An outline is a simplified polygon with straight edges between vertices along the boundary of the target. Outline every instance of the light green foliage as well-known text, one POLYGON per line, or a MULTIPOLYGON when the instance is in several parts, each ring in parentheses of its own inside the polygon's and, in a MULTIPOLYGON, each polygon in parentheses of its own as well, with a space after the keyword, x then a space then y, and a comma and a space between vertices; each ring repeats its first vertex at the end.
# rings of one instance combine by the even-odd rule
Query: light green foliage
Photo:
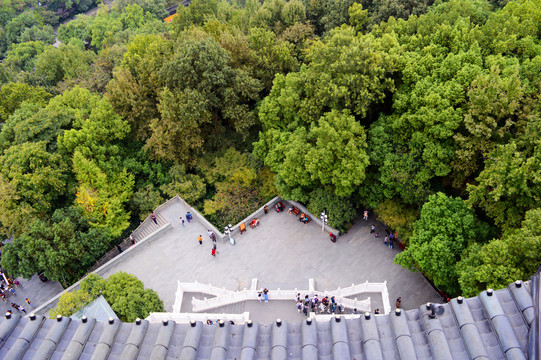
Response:
POLYGON ((123 29, 123 25, 121 20, 117 14, 109 11, 106 5, 102 4, 94 20, 89 25, 89 29, 92 37, 91 44, 94 48, 100 49, 108 45, 112 45, 112 39, 115 34, 123 29))
POLYGON ((42 27, 34 25, 34 26, 25 29, 21 34, 19 38, 19 42, 22 43, 34 41, 39 41, 50 45, 54 44, 56 40, 55 37, 55 33, 53 27, 49 25, 45 25, 42 27))
POLYGON ((150 15, 154 18, 162 20, 169 15, 166 10, 167 6, 166 0, 120 0, 114 2, 115 10, 122 13, 127 12, 128 7, 139 7, 146 13, 150 15))
POLYGON ((484 245, 475 244, 471 246, 457 265, 457 270, 462 291, 465 296, 472 296, 488 288, 498 289, 506 287, 510 283, 518 279, 526 279, 537 271, 541 258, 541 209, 537 208, 528 211, 520 229, 511 230, 500 239, 494 239, 484 245))
POLYGON ((69 292, 61 296, 58 304, 56 308, 50 310, 49 316, 53 319, 57 315, 69 316, 75 313, 102 294, 116 314, 123 322, 132 322, 139 318, 146 318, 152 312, 164 312, 163 302, 158 296, 156 292, 150 289, 145 289, 143 283, 133 275, 122 272, 119 272, 104 280, 96 274, 91 274, 81 281, 80 289, 74 292, 69 292))
POLYGON ((255 61, 252 71, 255 77, 261 80, 264 84, 266 89, 270 89, 273 79, 276 74, 284 74, 296 69, 298 65, 293 53, 293 44, 279 39, 272 31, 262 28, 251 28, 248 39, 252 57, 255 61))
POLYGON ((349 21, 351 25, 357 32, 361 32, 365 29, 368 24, 369 20, 368 10, 363 9, 363 5, 359 3, 354 3, 349 7, 348 11, 349 17, 349 21))
POLYGON ((90 52, 84 51, 84 48, 70 44, 62 44, 57 48, 50 46, 45 49, 45 51, 38 55, 34 63, 36 69, 36 73, 39 83, 45 86, 55 86, 59 81, 74 79, 80 77, 88 76, 91 71, 91 65, 95 58, 94 54, 90 52))
POLYGON ((122 272, 119 272, 110 276, 106 281, 105 289, 103 295, 117 315, 123 322, 133 322, 137 318, 146 318, 152 312, 164 312, 164 307, 163 302, 155 291, 149 289, 145 289, 143 283, 133 275, 122 272))
POLYGON ((95 273, 90 273, 80 281, 80 289, 95 298, 102 294, 103 291, 105 290, 106 280, 105 280, 95 273))
MULTIPOLYGON (((128 226, 129 213, 125 212, 124 205, 132 196, 134 182, 133 175, 129 174, 123 166, 117 142, 122 139, 128 134, 129 128, 127 122, 123 120, 113 111, 112 107, 106 99, 101 99, 97 103, 87 90, 74 90, 74 94, 87 92, 90 102, 95 103, 95 107, 91 111, 89 116, 81 121, 74 124, 74 128, 65 132, 58 140, 59 151, 66 156, 72 156, 73 168, 78 183, 77 202, 92 225, 106 230, 114 237, 119 236, 128 226)), ((85 108, 84 102, 79 106, 85 108)))
POLYGON ((56 150, 56 144, 57 136, 70 127, 73 120, 73 115, 69 112, 62 109, 54 109, 51 107, 42 108, 38 105, 29 103, 23 103, 20 108, 13 113, 3 125, 0 135, 0 149, 4 150, 13 145, 20 145, 26 142, 44 142, 48 151, 52 151, 56 150))
POLYGON ((395 258, 395 263, 415 271, 421 271, 433 281, 435 285, 453 296, 459 294, 458 277, 455 265, 460 259, 462 253, 466 247, 476 241, 483 240, 479 222, 472 211, 462 199, 449 197, 442 193, 438 193, 429 197, 428 202, 423 205, 419 220, 415 222, 413 234, 409 241, 409 245, 404 252, 398 254, 395 258))
POLYGON ((322 185, 330 185, 337 196, 346 197, 352 194, 356 186, 361 184, 365 176, 364 170, 368 164, 368 156, 366 152, 366 136, 363 129, 352 116, 345 112, 332 111, 321 118, 308 129, 301 127, 291 133, 277 129, 268 129, 256 145, 257 152, 272 171, 276 172, 279 178, 278 183, 278 190, 287 197, 293 197, 292 188, 301 188, 309 190, 322 185))
POLYGON ((65 24, 60 24, 58 31, 58 39, 63 43, 68 43, 70 39, 75 38, 90 43, 92 38, 92 33, 89 27, 92 21, 92 17, 85 15, 79 15, 74 19, 65 24))
POLYGON ((380 220, 393 230, 397 232, 400 239, 407 243, 413 232, 413 225, 419 217, 419 212, 415 209, 411 208, 404 204, 398 199, 387 199, 380 203, 375 210, 379 220, 380 220))
POLYGON ((111 239, 106 233, 97 229, 90 228, 88 222, 82 215, 81 211, 74 207, 55 210, 50 222, 42 220, 36 220, 31 223, 27 231, 15 239, 12 243, 7 245, 2 258, 2 264, 11 275, 16 276, 21 275, 28 278, 43 271, 50 280, 59 281, 65 286, 72 284, 84 274, 107 249, 107 245, 111 239))
POLYGON ((80 290, 72 292, 68 292, 62 295, 59 299, 57 306, 49 311, 49 317, 53 319, 60 315, 68 317, 74 314, 92 301, 94 300, 90 294, 80 290))
POLYGON ((2 86, 0 90, 0 122, 5 122, 12 113, 24 103, 30 103, 42 106, 46 105, 52 95, 48 93, 41 87, 35 87, 22 83, 9 83, 2 86))
POLYGON ((297 23, 303 23, 306 18, 306 10, 304 4, 299 0, 289 0, 283 7, 281 13, 281 17, 285 25, 289 27, 297 23))
POLYGON ((18 71, 22 70, 27 71, 32 71, 34 64, 34 60, 37 55, 44 51, 45 47, 44 43, 40 41, 31 41, 20 44, 16 44, 12 45, 11 49, 6 53, 6 57, 4 61, 5 65, 12 68, 12 71, 18 71))
POLYGON ((26 143, 12 146, 6 150, 0 158, 0 219, 4 233, 12 233, 18 236, 29 224, 35 218, 44 218, 54 206, 54 201, 65 192, 64 186, 66 182, 65 175, 66 167, 58 154, 51 154, 46 151, 44 142, 26 143))
POLYGON ((218 15, 217 11, 218 7, 218 1, 214 0, 192 0, 189 7, 179 6, 177 9, 177 16, 174 17, 170 25, 172 29, 171 32, 176 35, 177 39, 181 37, 182 32, 188 29, 193 25, 203 25, 205 21, 218 15))

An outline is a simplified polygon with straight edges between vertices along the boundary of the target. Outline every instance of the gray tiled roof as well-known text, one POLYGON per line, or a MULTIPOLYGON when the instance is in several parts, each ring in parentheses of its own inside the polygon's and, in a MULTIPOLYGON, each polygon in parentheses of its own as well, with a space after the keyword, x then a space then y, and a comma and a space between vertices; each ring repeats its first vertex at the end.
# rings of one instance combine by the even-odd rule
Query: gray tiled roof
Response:
POLYGON ((531 295, 538 293, 539 277, 535 276, 530 283, 517 282, 502 290, 482 292, 478 297, 467 299, 457 298, 444 305, 444 313, 434 318, 429 318, 429 312, 424 304, 415 310, 397 311, 384 315, 368 314, 353 318, 336 317, 329 321, 315 321, 290 324, 284 322, 265 325, 255 323, 207 325, 200 322, 188 324, 176 324, 172 322, 151 323, 145 320, 125 324, 117 320, 99 322, 93 319, 76 320, 68 318, 46 319, 40 316, 24 318, 17 314, 0 319, 0 359, 192 359, 274 359, 403 359, 488 359, 525 359, 539 343, 539 333, 532 332, 533 340, 529 341, 529 330, 538 328, 539 298, 531 295))

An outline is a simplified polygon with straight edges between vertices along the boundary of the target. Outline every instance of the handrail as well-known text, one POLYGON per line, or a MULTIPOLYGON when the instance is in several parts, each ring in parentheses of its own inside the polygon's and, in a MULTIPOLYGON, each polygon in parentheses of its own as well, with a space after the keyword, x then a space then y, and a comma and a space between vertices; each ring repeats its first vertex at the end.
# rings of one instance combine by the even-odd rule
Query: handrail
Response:
MULTIPOLYGON (((192 298, 192 310, 196 312, 204 311, 248 300, 257 300, 259 291, 250 289, 243 289, 245 290, 238 291, 228 294, 211 298, 205 298, 203 300, 192 298)), ((370 298, 363 300, 350 299, 342 296, 335 296, 337 303, 342 305, 346 308, 357 309, 360 311, 371 311, 371 303, 370 298)), ((298 292, 299 293, 308 293, 304 290, 284 290, 279 289, 275 290, 269 290, 270 298, 272 300, 294 300, 298 292)))
POLYGON ((239 314, 228 314, 222 313, 223 314, 212 313, 150 313, 146 319, 151 323, 161 323, 165 320, 172 321, 183 324, 186 323, 190 323, 191 321, 195 321, 206 322, 207 320, 211 320, 215 322, 219 320, 229 321, 233 321, 237 324, 243 324, 249 320, 249 312, 244 312, 239 314))

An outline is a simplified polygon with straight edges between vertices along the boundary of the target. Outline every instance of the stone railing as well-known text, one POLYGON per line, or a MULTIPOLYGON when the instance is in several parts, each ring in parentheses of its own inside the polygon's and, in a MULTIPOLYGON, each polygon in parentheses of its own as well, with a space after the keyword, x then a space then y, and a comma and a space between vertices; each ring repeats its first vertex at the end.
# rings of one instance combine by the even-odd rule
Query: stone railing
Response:
POLYGON ((173 321, 176 323, 184 324, 189 323, 192 321, 199 321, 204 323, 208 320, 212 320, 214 322, 221 320, 228 321, 226 322, 232 321, 236 324, 243 324, 249 320, 249 312, 245 312, 240 314, 227 314, 205 313, 152 313, 145 319, 152 323, 160 323, 164 321, 164 320, 173 321))
MULTIPOLYGON (((198 312, 205 311, 249 300, 258 300, 258 290, 250 289, 243 289, 245 290, 238 291, 228 294, 211 298, 204 298, 203 300, 192 298, 192 303, 193 311, 198 312)), ((342 304, 345 308, 356 309, 363 312, 367 311, 371 311, 371 305, 370 298, 361 301, 340 296, 334 296, 338 304, 342 304)), ((279 289, 273 290, 269 290, 269 300, 283 300, 294 301, 298 293, 304 294, 309 293, 309 291, 296 289, 292 290, 283 290, 279 289)))

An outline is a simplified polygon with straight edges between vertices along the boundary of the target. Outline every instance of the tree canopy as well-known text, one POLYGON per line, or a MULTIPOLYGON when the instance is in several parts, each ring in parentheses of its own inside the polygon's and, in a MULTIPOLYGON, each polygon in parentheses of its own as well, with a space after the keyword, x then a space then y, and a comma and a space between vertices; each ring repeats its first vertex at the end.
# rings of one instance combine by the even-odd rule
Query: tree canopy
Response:
MULTIPOLYGON (((193 0, 188 7, 180 6, 170 24, 164 21, 168 1, 119 0, 110 8, 93 0, 60 1, 11 0, 0 6, 0 232, 21 247, 7 247, 1 259, 6 269, 27 276, 51 265, 50 276, 71 283, 105 251, 123 240, 156 206, 177 193, 219 227, 239 221, 276 195, 303 203, 312 213, 328 212, 330 225, 344 231, 364 208, 375 212, 389 229, 397 232, 408 248, 395 260, 404 266, 421 271, 439 287, 452 294, 472 294, 488 286, 502 286, 513 277, 529 276, 537 259, 510 245, 524 230, 536 234, 533 224, 541 197, 541 102, 541 31, 541 0, 414 0, 193 0), (63 20, 97 6, 93 15, 80 15, 59 25, 56 46, 53 27, 63 20), (30 265, 34 249, 49 249, 50 254, 30 265), (65 251, 88 254, 81 264, 65 251)), ((535 234, 526 244, 535 249, 535 234)), ((133 310, 122 310, 126 318, 133 310)))

